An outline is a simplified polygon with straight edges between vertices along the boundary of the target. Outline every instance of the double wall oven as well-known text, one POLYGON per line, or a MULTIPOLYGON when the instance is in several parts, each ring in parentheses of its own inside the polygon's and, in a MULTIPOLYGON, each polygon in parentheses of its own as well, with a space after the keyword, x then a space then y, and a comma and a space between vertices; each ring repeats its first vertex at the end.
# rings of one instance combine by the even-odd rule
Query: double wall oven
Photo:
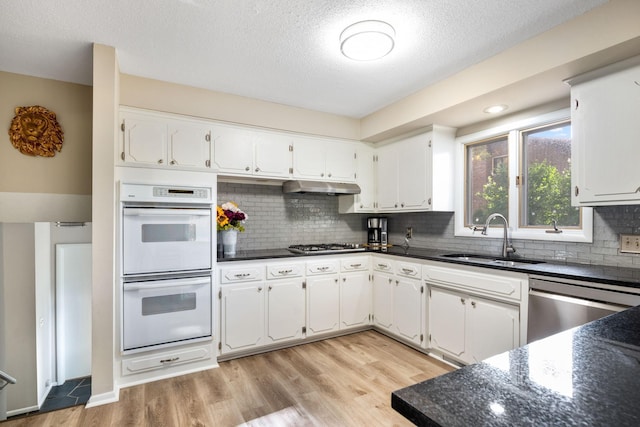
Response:
POLYGON ((185 343, 212 339, 212 235, 214 192, 214 186, 196 187, 130 183, 120 183, 121 217, 121 279, 122 287, 121 310, 122 314, 121 349, 125 354, 185 343))

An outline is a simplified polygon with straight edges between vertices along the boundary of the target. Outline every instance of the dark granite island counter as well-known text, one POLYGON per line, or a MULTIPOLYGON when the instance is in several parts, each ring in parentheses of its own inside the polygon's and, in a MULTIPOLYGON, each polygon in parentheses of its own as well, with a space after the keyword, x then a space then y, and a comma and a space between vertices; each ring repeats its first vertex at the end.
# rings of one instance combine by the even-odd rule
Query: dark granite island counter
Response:
POLYGON ((481 362, 392 393, 392 407, 417 425, 428 426, 640 426, 640 306, 627 310, 493 357, 481 362))

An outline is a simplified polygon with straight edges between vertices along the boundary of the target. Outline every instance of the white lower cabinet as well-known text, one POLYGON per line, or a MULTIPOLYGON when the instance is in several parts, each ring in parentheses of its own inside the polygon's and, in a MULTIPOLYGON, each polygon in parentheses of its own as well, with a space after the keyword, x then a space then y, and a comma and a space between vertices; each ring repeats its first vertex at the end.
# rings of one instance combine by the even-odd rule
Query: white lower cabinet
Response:
POLYGON ((399 277, 395 281, 393 288, 393 324, 392 329, 393 333, 406 340, 418 345, 423 345, 424 341, 424 286, 420 280, 399 277))
POLYGON ((346 329, 359 327, 368 325, 370 321, 371 311, 371 286, 368 272, 356 272, 354 273, 343 273, 340 277, 340 329, 346 329))
POLYGON ((429 331, 430 345, 432 349, 454 358, 464 363, 474 363, 519 346, 520 327, 518 306, 467 294, 459 291, 432 286, 429 293, 429 331))
POLYGON ((372 297, 373 325, 384 330, 390 331, 393 324, 393 302, 394 278, 392 274, 382 272, 374 271, 372 285, 372 297))
POLYGON ((264 283, 256 283, 238 284, 223 286, 221 290, 221 314, 222 318, 221 327, 221 345, 220 349, 222 354, 246 350, 260 346, 265 344, 265 296, 264 283))
POLYGON ((301 279, 295 280, 285 280, 273 282, 268 284, 266 296, 267 299, 266 304, 267 315, 266 336, 267 343, 276 343, 302 339, 305 325, 305 290, 301 279))
POLYGON ((326 275, 307 278, 307 336, 311 336, 338 331, 340 327, 340 287, 338 274, 330 274, 326 275))

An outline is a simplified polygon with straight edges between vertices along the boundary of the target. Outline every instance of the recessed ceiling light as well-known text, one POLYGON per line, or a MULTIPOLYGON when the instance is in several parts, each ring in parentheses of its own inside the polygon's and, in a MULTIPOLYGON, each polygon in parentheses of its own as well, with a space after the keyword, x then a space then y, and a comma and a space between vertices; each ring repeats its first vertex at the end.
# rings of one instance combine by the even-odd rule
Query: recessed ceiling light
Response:
POLYGON ((391 52, 394 47, 395 30, 391 25, 385 22, 377 20, 368 20, 355 23, 344 29, 340 36, 340 42, 341 52, 348 58, 359 61, 368 61, 382 58, 391 52))
POLYGON ((500 104, 502 105, 495 105, 488 107, 483 110, 486 113, 491 114, 495 114, 500 113, 508 109, 507 105, 500 104))

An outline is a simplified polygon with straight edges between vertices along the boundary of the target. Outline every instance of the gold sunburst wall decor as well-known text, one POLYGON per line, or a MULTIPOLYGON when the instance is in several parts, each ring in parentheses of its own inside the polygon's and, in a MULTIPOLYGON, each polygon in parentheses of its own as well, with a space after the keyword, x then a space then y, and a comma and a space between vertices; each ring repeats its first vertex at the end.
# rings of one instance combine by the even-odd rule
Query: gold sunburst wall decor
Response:
POLYGON ((55 113, 41 106, 15 107, 15 116, 12 121, 9 131, 10 139, 13 146, 25 155, 51 157, 55 156, 56 152, 60 152, 63 144, 63 131, 56 118, 55 113))

